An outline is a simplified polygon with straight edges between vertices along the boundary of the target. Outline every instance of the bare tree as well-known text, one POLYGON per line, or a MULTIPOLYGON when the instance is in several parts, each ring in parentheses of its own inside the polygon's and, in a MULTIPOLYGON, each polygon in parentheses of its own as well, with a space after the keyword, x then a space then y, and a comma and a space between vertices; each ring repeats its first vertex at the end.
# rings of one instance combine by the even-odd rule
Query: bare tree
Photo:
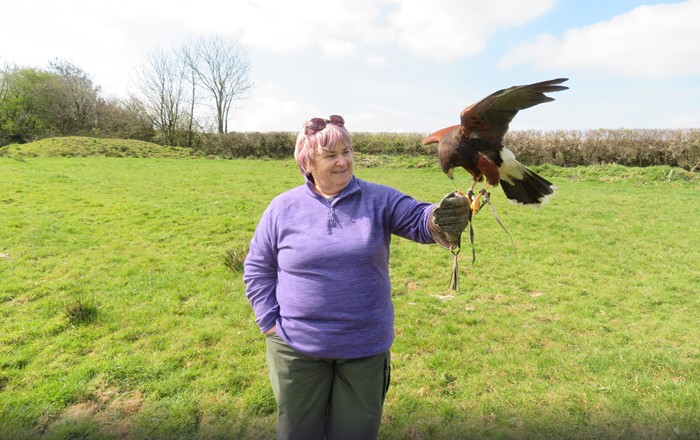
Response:
POLYGON ((3 103, 7 95, 9 87, 8 77, 12 71, 18 70, 17 68, 6 63, 0 70, 0 106, 3 103))
POLYGON ((187 136, 187 145, 190 149, 193 143, 194 131, 194 126, 197 125, 200 129, 202 124, 198 124, 195 118, 195 112, 199 99, 197 95, 197 74, 192 68, 195 62, 192 57, 192 52, 187 45, 181 47, 180 56, 186 67, 187 80, 189 81, 190 93, 187 136))
POLYGON ((228 133, 228 122, 233 102, 237 99, 243 99, 254 84, 250 78, 250 65, 245 51, 239 43, 232 38, 219 35, 201 37, 192 41, 185 46, 183 52, 190 68, 196 77, 197 81, 197 86, 203 90, 206 96, 214 104, 210 104, 215 113, 218 133, 228 133))
POLYGON ((78 67, 64 60, 56 59, 49 63, 49 71, 58 76, 65 90, 66 99, 69 105, 62 108, 62 113, 58 116, 62 134, 72 134, 89 132, 96 125, 97 119, 97 105, 100 88, 94 84, 89 75, 78 67))
POLYGON ((154 51, 147 56, 147 63, 137 75, 137 79, 140 96, 132 96, 129 105, 139 107, 150 120, 154 127, 162 133, 165 145, 176 145, 187 115, 185 98, 187 94, 185 75, 186 66, 182 59, 176 54, 159 51, 154 51))

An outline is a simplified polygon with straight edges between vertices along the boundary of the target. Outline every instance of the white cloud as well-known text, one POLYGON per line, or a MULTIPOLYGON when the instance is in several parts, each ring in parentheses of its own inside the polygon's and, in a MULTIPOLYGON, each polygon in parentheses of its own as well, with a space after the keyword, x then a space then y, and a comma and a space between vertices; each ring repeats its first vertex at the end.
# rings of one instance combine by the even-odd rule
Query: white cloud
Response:
POLYGON ((535 39, 516 46, 499 61, 501 68, 530 62, 541 68, 565 70, 578 69, 642 78, 661 78, 700 74, 700 57, 697 52, 700 45, 700 28, 697 21, 700 16, 700 1, 694 0, 681 3, 639 7, 626 14, 589 26, 569 30, 560 38, 549 35, 540 35, 535 39))
POLYGON ((373 54, 375 55, 370 55, 365 58, 365 62, 370 65, 377 66, 385 66, 387 65, 387 61, 385 57, 381 55, 373 54))
POLYGON ((390 30, 395 36, 399 46, 415 54, 432 59, 446 60, 477 55, 485 48, 488 39, 500 30, 525 23, 551 10, 555 2, 551 0, 531 0, 515 2, 508 0, 433 0, 429 1, 419 0, 394 0, 401 6, 389 16, 390 30))
MULTIPOLYGON (((253 49, 282 53, 296 52, 311 47, 319 47, 326 53, 336 56, 350 55, 355 53, 355 39, 376 36, 377 32, 374 26, 380 12, 378 0, 356 0, 349 2, 342 0, 329 0, 322 2, 315 0, 267 1, 228 2, 227 10, 213 17, 207 13, 195 18, 189 17, 186 24, 197 32, 231 32, 239 35, 244 44, 253 49)), ((221 8, 219 0, 203 0, 214 8, 221 8)))
MULTIPOLYGON (((252 49, 281 53, 288 53, 316 47, 335 58, 354 56, 360 52, 359 44, 372 48, 397 46, 408 52, 432 59, 445 60, 476 55, 483 50, 488 39, 501 29, 526 23, 554 8, 555 0, 522 0, 516 3, 511 0, 434 0, 427 2, 420 0, 329 0, 320 3, 316 0, 227 2, 223 4, 217 0, 201 0, 194 9, 180 9, 179 15, 175 15, 174 8, 163 7, 167 12, 158 17, 180 22, 195 33, 232 33, 240 37, 243 44, 252 49)), ((158 8, 152 8, 155 14, 158 8)))
POLYGON ((515 3, 510 0, 433 0, 426 2, 418 0, 328 0, 321 2, 314 0, 254 0, 231 2, 215 0, 183 0, 175 5, 165 0, 104 0, 97 2, 90 0, 12 0, 2 9, 13 17, 31 17, 33 28, 40 29, 47 38, 11 38, 26 33, 26 20, 8 20, 0 30, 0 54, 6 62, 21 59, 24 64, 31 53, 31 62, 43 67, 53 57, 65 58, 79 65, 97 64, 85 60, 89 57, 102 57, 105 68, 97 72, 103 78, 124 65, 142 58, 145 52, 159 48, 173 47, 189 36, 215 33, 234 35, 250 50, 290 54, 312 49, 334 58, 361 58, 376 64, 380 59, 366 54, 400 50, 430 59, 447 60, 475 55, 483 50, 489 37, 503 28, 521 24, 546 12, 553 7, 555 0, 525 0, 515 3), (74 52, 83 55, 71 57, 74 52))

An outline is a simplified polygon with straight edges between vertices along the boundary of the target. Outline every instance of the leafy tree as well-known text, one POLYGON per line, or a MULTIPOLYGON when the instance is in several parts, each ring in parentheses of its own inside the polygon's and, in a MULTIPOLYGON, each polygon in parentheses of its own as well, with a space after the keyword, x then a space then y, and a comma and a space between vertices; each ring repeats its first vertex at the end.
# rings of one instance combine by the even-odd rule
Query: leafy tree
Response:
POLYGON ((79 68, 62 60, 53 60, 48 70, 29 68, 6 68, 0 76, 0 132, 3 141, 16 142, 25 142, 48 136, 84 134, 90 133, 96 123, 96 111, 100 87, 95 86, 89 76, 79 68))
POLYGON ((67 101, 67 95, 59 79, 55 74, 32 68, 25 68, 4 73, 4 80, 6 89, 0 105, 0 129, 9 141, 21 143, 47 136, 54 135, 59 132, 59 120, 58 115, 67 101))

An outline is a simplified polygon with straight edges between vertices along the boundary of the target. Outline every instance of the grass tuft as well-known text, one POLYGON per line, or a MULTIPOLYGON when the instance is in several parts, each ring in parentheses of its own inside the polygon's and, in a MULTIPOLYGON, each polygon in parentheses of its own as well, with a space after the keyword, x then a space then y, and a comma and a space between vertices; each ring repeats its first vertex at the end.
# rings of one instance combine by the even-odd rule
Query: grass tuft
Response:
POLYGON ((235 273, 238 273, 242 271, 244 261, 247 255, 247 249, 227 249, 223 255, 223 259, 224 263, 229 269, 235 273))
POLYGON ((97 319, 99 311, 97 303, 94 297, 85 295, 81 293, 73 293, 70 300, 64 305, 64 315, 72 325, 83 325, 93 323, 97 319))

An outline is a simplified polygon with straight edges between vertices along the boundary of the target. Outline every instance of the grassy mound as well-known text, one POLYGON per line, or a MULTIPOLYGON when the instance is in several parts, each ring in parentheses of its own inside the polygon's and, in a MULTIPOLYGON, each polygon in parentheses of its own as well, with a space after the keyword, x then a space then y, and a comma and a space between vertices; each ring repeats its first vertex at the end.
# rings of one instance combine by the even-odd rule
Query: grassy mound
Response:
POLYGON ((0 148, 0 156, 7 156, 19 159, 26 157, 86 157, 93 156, 116 157, 134 157, 177 158, 190 157, 194 155, 193 151, 189 148, 164 146, 139 140, 109 139, 73 136, 69 137, 60 137, 48 138, 25 144, 13 144, 0 148))

